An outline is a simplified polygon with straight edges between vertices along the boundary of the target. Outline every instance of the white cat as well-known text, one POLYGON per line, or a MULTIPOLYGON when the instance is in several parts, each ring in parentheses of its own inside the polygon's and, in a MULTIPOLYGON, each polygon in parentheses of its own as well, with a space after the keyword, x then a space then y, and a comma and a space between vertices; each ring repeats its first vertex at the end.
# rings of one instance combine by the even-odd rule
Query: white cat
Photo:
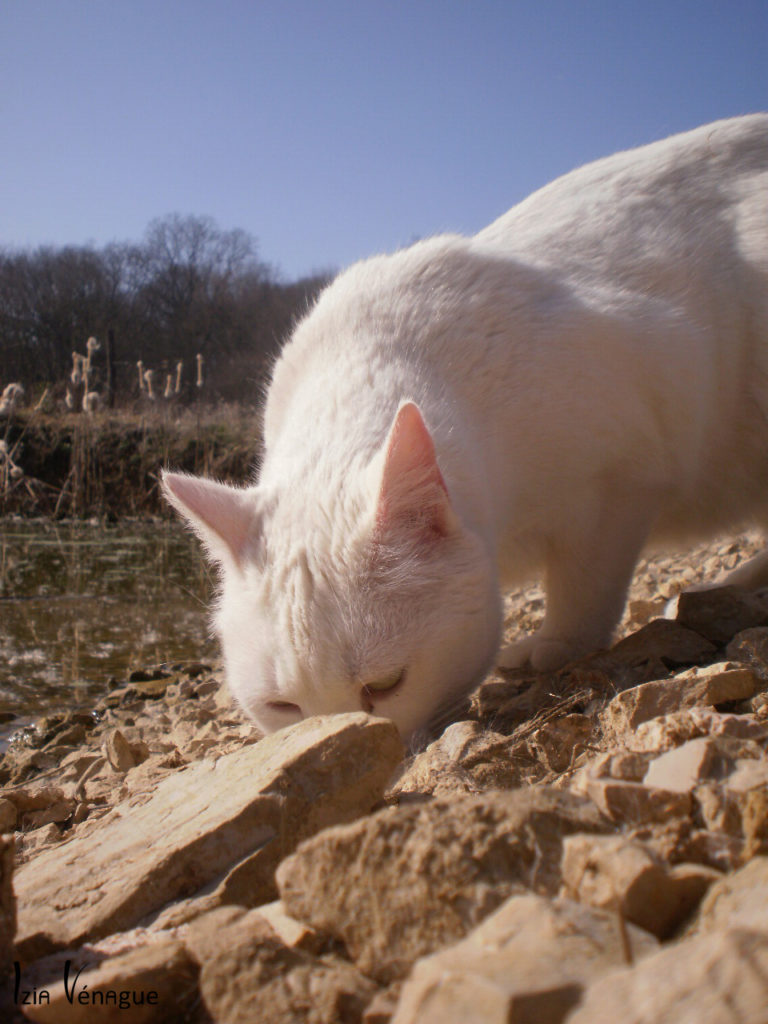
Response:
MULTIPOLYGON (((328 287, 287 344, 274 370, 265 412, 265 455, 257 484, 240 489, 185 475, 164 474, 164 494, 194 528, 223 575, 215 618, 232 693, 263 730, 270 731, 310 714, 364 709, 392 718, 406 737, 478 684, 497 656, 502 621, 500 591, 544 569, 548 604, 542 629, 503 654, 504 662, 553 668, 611 641, 637 557, 650 538, 688 538, 768 516, 768 114, 719 122, 579 169, 539 191, 474 237, 442 236, 352 266, 328 287)), ((765 554, 739 577, 747 584, 766 574, 765 554)))

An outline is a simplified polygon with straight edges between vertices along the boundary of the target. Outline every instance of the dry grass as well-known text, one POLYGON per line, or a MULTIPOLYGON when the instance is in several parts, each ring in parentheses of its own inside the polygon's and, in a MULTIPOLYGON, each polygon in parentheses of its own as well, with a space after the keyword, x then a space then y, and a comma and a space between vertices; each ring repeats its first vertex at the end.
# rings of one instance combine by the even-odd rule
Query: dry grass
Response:
POLYGON ((24 472, 12 474, 7 459, 0 480, 0 515, 14 514, 88 517, 157 514, 162 508, 159 496, 159 470, 164 466, 241 482, 251 475, 259 448, 258 417, 253 408, 236 404, 199 405, 183 408, 160 402, 157 406, 96 411, 88 414, 70 412, 54 415, 38 409, 20 409, 0 426, 0 433, 12 461, 24 472))

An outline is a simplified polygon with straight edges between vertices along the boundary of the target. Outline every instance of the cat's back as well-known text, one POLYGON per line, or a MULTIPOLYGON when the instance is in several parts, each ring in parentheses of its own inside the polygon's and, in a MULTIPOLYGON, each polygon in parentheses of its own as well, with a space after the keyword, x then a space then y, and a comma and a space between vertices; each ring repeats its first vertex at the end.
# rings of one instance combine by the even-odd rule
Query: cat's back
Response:
POLYGON ((475 236, 477 245, 540 265, 555 266, 568 273, 590 279, 609 277, 633 287, 646 287, 646 269, 652 264, 657 275, 683 260, 690 271, 691 258, 722 263, 722 257, 767 265, 768 249, 768 114, 759 113, 716 122, 636 149, 621 152, 576 169, 532 194, 475 236))
MULTIPOLYGON (((551 389, 566 365, 582 375, 592 366, 604 392, 619 395, 639 390, 624 368, 642 361, 642 377, 661 387, 656 369, 663 358, 667 393, 678 394, 694 361, 705 377, 716 379, 728 345, 732 364, 743 334, 733 324, 749 321, 753 334, 765 331, 768 315, 768 115, 760 114, 716 123, 587 165, 542 188, 471 239, 448 235, 426 240, 392 255, 374 257, 352 266, 329 285, 284 349, 274 371, 266 405, 264 435, 268 455, 283 468, 295 460, 299 474, 330 450, 358 453, 361 460, 375 451, 403 394, 418 402, 438 425, 459 394, 477 416, 489 414, 512 393, 536 392, 543 379, 551 389), (600 337, 610 335, 613 343, 595 346, 595 317, 605 319, 600 337)), ((734 389, 719 385, 719 409, 734 389)), ((768 372, 768 357, 754 370, 758 377, 768 372)))

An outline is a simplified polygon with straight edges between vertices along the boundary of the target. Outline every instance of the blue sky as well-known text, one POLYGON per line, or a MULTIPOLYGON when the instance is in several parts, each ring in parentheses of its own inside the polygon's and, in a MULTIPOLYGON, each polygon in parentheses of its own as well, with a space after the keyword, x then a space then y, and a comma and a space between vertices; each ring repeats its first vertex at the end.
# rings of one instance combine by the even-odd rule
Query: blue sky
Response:
POLYGON ((472 233, 551 178, 591 159, 719 118, 768 108, 768 2, 762 0, 306 0, 0 0, 0 247, 139 240, 151 218, 174 212, 209 215, 223 228, 243 228, 257 237, 260 256, 288 279, 331 267, 446 229, 472 233))

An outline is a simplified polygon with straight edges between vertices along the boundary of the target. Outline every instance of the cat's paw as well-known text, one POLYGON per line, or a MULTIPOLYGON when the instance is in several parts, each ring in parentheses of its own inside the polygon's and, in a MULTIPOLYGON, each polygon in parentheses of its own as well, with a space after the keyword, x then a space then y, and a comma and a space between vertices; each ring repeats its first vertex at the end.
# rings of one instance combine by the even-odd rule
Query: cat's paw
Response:
POLYGON ((531 654, 535 645, 535 636, 531 635, 523 639, 507 645, 501 648, 496 658, 496 665, 501 668, 508 669, 513 669, 521 667, 530 661, 531 654))
POLYGON ((534 634, 501 649, 495 661, 500 668, 518 668, 528 664, 536 671, 545 672, 557 670, 580 656, 585 652, 566 641, 534 634))

